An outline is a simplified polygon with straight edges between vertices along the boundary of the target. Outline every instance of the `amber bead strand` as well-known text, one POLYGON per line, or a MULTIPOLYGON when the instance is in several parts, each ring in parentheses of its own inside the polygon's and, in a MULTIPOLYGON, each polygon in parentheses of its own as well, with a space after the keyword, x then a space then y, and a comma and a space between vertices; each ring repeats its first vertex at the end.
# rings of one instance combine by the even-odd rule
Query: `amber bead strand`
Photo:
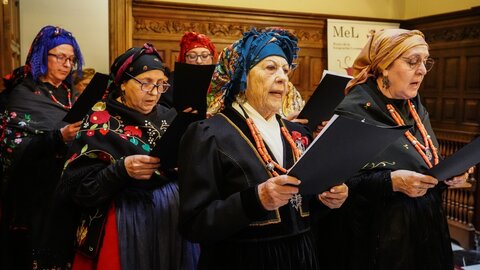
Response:
MULTIPOLYGON (((420 143, 416 138, 416 137, 412 135, 410 131, 407 131, 404 133, 406 137, 411 143, 415 148, 429 167, 431 168, 432 164, 426 155, 426 149, 429 148, 431 149, 434 159, 434 164, 438 164, 438 156, 436 148, 434 146, 432 141, 427 133, 425 128, 420 119, 412 103, 408 100, 409 109, 422 136, 424 140, 425 146, 420 143)), ((387 104, 387 108, 390 113, 392 117, 398 125, 405 125, 404 121, 395 109, 392 104, 387 104)))
POLYGON ((71 91, 68 87, 67 90, 67 99, 69 104, 67 105, 65 105, 58 101, 58 99, 54 96, 52 91, 50 90, 48 90, 49 95, 52 101, 53 101, 57 104, 66 109, 71 109, 72 107, 71 95, 71 91))

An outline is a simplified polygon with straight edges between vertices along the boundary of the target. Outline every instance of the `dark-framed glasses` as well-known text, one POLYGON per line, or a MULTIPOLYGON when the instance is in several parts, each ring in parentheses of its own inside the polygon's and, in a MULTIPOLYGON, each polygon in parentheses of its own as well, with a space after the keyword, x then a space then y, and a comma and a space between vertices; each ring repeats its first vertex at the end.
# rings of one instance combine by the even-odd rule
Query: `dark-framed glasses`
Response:
POLYGON ((127 72, 125 72, 130 78, 134 80, 140 84, 140 89, 142 92, 152 94, 154 89, 156 88, 157 90, 157 94, 162 94, 166 92, 169 89, 170 85, 171 84, 165 83, 161 83, 157 84, 150 82, 144 82, 139 80, 135 77, 127 72))
POLYGON ((431 70, 433 67, 434 63, 434 59, 433 59, 429 57, 422 60, 423 59, 419 56, 413 56, 411 57, 402 57, 402 60, 406 62, 412 70, 418 69, 423 62, 423 66, 424 65, 427 72, 431 70))
POLYGON ((66 55, 62 54, 56 54, 48 53, 48 56, 52 56, 56 58, 57 63, 64 64, 65 64, 68 62, 70 62, 70 64, 73 68, 74 67, 77 65, 77 60, 75 56, 73 56, 67 57, 66 55))
POLYGON ((187 60, 192 61, 197 61, 198 57, 199 58, 203 61, 205 61, 209 59, 212 56, 211 53, 207 52, 204 52, 200 54, 198 54, 191 52, 193 53, 188 53, 185 55, 187 60))

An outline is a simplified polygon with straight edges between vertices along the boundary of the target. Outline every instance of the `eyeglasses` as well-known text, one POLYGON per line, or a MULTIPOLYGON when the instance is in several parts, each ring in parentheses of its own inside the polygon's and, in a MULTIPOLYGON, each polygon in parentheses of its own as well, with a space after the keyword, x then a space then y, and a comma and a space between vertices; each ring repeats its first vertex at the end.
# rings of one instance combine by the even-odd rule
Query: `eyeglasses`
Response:
POLYGON ((192 61, 197 61, 199 57, 202 61, 206 61, 207 60, 211 57, 211 53, 205 52, 200 54, 193 53, 189 53, 185 55, 187 60, 192 61))
POLYGON ((67 57, 66 55, 62 54, 54 54, 48 53, 48 56, 52 56, 56 58, 57 63, 63 64, 67 63, 68 60, 72 66, 75 67, 77 63, 77 60, 75 56, 73 56, 67 57))
POLYGON ((427 72, 431 70, 434 64, 434 59, 433 59, 429 57, 425 59, 422 60, 420 56, 414 56, 410 57, 402 57, 401 59, 407 63, 412 70, 417 69, 419 68, 422 63, 423 63, 427 72))
POLYGON ((154 84, 156 83, 148 82, 142 82, 132 75, 126 72, 124 73, 140 84, 140 90, 145 93, 152 94, 153 91, 156 87, 158 95, 159 94, 162 94, 166 92, 169 89, 170 85, 171 84, 166 83, 154 84))

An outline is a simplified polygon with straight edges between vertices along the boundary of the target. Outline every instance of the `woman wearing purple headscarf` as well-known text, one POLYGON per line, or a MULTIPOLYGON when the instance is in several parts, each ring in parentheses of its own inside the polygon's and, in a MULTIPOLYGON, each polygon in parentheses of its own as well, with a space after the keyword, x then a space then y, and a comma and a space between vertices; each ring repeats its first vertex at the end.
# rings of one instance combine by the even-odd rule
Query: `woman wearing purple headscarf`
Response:
POLYGON ((293 62, 297 55, 297 38, 285 30, 271 28, 260 31, 254 29, 245 33, 242 39, 223 50, 212 78, 210 97, 217 103, 210 107, 210 113, 217 113, 209 119, 192 124, 182 139, 179 162, 180 204, 180 228, 186 237, 201 244, 201 252, 198 269, 319 269, 315 245, 310 230, 310 219, 311 205, 323 209, 340 207, 347 197, 348 190, 345 185, 336 186, 329 191, 315 196, 298 194, 299 179, 285 175, 286 169, 292 166, 307 146, 311 138, 304 126, 284 120, 277 114, 282 106, 282 101, 288 90, 288 73, 294 65, 293 62))
POLYGON ((80 72, 84 61, 78 45, 72 34, 64 29, 52 26, 45 26, 39 32, 32 43, 24 66, 17 69, 6 80, 8 98, 5 111, 1 119, 0 130, 1 159, 3 178, 1 185, 1 225, 2 234, 0 239, 2 249, 0 263, 2 269, 23 269, 59 267, 67 267, 69 258, 68 251, 52 249, 44 235, 52 207, 52 202, 55 188, 60 178, 68 142, 72 141, 81 123, 69 124, 61 121, 72 106, 74 94, 71 89, 71 75, 73 68, 80 72))

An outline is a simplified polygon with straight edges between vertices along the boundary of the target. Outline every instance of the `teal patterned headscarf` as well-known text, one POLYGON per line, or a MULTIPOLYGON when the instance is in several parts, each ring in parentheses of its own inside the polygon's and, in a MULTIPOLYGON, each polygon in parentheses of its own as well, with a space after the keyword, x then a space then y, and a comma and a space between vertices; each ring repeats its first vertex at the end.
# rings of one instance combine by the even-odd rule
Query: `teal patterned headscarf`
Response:
POLYGON ((298 41, 296 37, 287 30, 278 28, 267 28, 259 31, 254 28, 244 34, 242 38, 224 49, 221 53, 212 78, 209 92, 207 96, 207 101, 209 105, 208 113, 212 115, 220 111, 223 107, 224 103, 227 105, 231 104, 237 94, 246 90, 247 86, 247 75, 250 70, 263 59, 269 56, 280 56, 284 58, 292 69, 295 67, 294 61, 297 57, 297 53, 299 49, 297 46, 298 41))

